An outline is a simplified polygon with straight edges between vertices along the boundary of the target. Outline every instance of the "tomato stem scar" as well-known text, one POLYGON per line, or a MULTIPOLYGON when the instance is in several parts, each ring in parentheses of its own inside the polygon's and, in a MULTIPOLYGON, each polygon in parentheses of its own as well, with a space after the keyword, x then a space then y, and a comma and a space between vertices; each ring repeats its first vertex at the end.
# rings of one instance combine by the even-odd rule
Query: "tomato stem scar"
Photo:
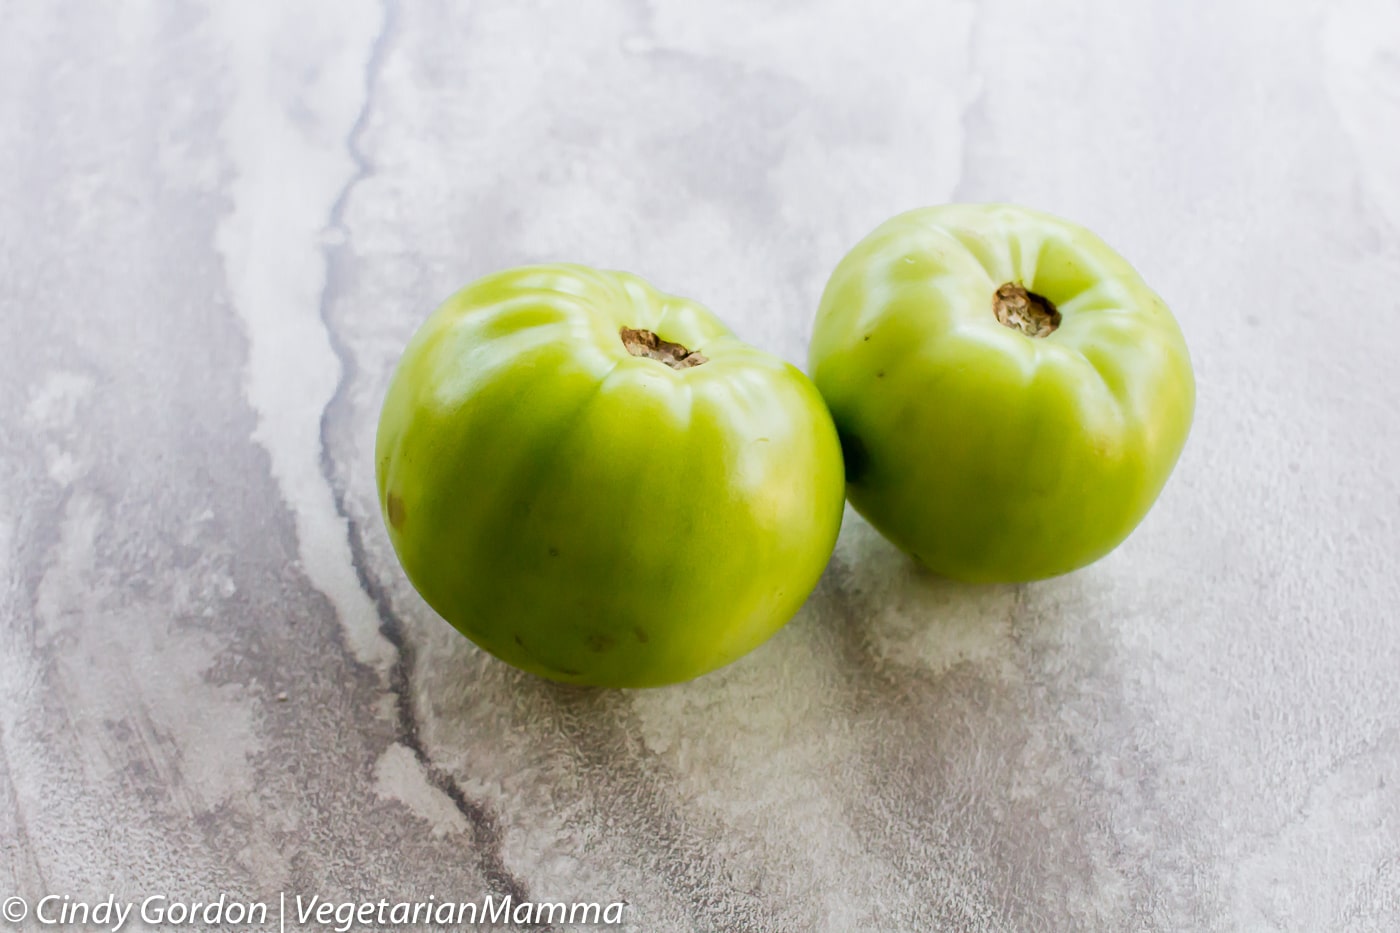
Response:
POLYGON ((620 331, 621 340, 631 355, 659 361, 677 370, 698 366, 709 361, 702 355, 692 351, 680 344, 665 340, 649 330, 622 327, 620 331))
POLYGON ((993 309, 998 321, 1005 326, 1018 330, 1029 337, 1042 338, 1047 336, 1060 326, 1062 315, 1049 299, 1028 290, 1022 284, 1007 282, 997 289, 993 297, 993 309))

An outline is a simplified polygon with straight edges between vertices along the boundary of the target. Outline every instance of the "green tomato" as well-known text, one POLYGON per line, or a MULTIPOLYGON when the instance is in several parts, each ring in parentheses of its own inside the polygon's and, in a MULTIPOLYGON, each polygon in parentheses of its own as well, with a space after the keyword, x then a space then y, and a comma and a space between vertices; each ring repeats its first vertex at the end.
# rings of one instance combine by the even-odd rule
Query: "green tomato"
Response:
POLYGON ((561 682, 607 686, 653 686, 690 679, 735 660, 774 634, 804 603, 828 561, 840 527, 844 500, 843 461, 835 428, 816 388, 797 368, 738 340, 711 312, 691 301, 661 293, 634 275, 560 264, 520 268, 489 276, 461 290, 432 314, 410 342, 389 385, 377 433, 376 456, 379 499, 392 544, 412 584, 438 613, 481 647, 518 668, 561 682))
POLYGON ((1007 205, 950 205, 910 211, 885 222, 844 257, 825 288, 815 324, 808 368, 831 409, 845 448, 849 501, 886 537, 938 573, 967 581, 1014 582, 1050 577, 1082 567, 1113 550, 1137 526, 1159 494, 1185 443, 1194 409, 1194 379, 1186 345, 1169 309, 1124 259, 1086 229, 1047 214, 1007 205))

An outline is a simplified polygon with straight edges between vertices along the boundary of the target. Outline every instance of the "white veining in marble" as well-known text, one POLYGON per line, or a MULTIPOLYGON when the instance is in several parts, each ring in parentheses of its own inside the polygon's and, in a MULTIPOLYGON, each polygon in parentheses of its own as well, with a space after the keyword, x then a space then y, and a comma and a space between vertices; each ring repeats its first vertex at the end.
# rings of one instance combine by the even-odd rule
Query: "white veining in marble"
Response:
POLYGON ((336 16, 315 16, 315 5, 215 4, 214 30, 227 41, 228 57, 236 91, 220 128, 228 165, 230 208, 221 220, 217 238, 232 306, 244 323, 248 341, 247 400, 260 419, 253 438, 268 451, 273 474, 294 517, 303 568, 312 583, 332 601, 355 658, 362 663, 387 669, 393 648, 380 637, 375 609, 360 587, 351 564, 345 526, 320 468, 322 414, 342 375, 319 313, 325 284, 324 238, 339 234, 332 212, 359 169, 345 145, 363 105, 365 70, 382 23, 382 11, 366 0, 337 5, 336 16))
POLYGON ((1157 5, 1007 1, 618 3, 146 3, 11 6, 0 39, 0 579, 0 897, 196 895, 626 900, 628 930, 1392 930, 1400 928, 1400 479, 1400 420, 1394 401, 1400 244, 1400 9, 1387 0, 1193 0, 1157 5), (487 658, 429 611, 403 578, 379 523, 371 460, 378 407, 397 353, 428 310, 465 281, 503 266, 558 258, 628 269, 709 305, 746 337, 800 364, 824 278, 845 249, 900 209, 951 200, 1017 200, 1081 220, 1120 248, 1175 309, 1193 352, 1201 397, 1191 441, 1159 504, 1123 548, 1081 573, 1025 587, 956 586, 917 569, 850 512, 828 574, 794 621, 749 658, 690 684, 637 694, 562 690, 487 658))

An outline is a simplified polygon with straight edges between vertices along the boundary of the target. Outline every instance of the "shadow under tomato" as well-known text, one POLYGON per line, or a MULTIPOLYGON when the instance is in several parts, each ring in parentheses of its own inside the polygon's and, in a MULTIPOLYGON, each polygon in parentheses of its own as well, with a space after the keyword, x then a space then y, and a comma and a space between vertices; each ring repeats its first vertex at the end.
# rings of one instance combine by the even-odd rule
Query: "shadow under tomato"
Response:
MULTIPOLYGON (((1066 892, 1103 870, 1105 853, 1124 852, 1106 813, 1142 823, 1159 776, 1158 755, 1142 750, 1141 715, 1130 710, 1126 652, 1105 573, 1092 567, 1061 578, 1021 585, 970 585, 938 577, 883 540, 867 523, 849 511, 835 557, 809 607, 808 623, 835 648, 844 696, 832 702, 863 727, 854 732, 842 816, 874 856, 905 866, 972 865, 985 891, 1021 890, 1020 899, 982 906, 1015 929, 1046 922, 1058 928, 1074 926, 1066 892)), ((916 883, 930 899, 957 881, 931 874, 916 883)), ((1149 854, 1122 855, 1125 866, 1149 854)))

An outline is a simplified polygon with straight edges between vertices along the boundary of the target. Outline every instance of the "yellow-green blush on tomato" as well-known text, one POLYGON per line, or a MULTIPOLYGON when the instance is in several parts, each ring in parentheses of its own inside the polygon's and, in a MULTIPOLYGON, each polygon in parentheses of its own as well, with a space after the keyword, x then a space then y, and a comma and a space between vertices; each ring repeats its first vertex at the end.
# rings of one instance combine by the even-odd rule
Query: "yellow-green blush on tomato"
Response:
POLYGON ((379 500, 391 542, 412 584, 434 610, 478 645, 511 665, 557 681, 616 687, 654 686, 690 679, 733 661, 773 635, 806 600, 828 561, 839 530, 844 502, 843 461, 834 425, 815 386, 794 366, 741 342, 711 312, 691 301, 661 293, 634 275, 558 263, 514 269, 483 278, 450 298, 429 317, 407 346, 385 397, 375 443, 379 500))
POLYGON ((1158 497, 1183 448, 1194 412, 1194 379, 1187 347, 1171 311, 1127 262, 1092 232, 1058 217, 1010 205, 957 204, 914 210, 890 219, 853 248, 836 267, 822 296, 810 347, 809 370, 832 412, 845 449, 849 500, 859 513, 894 543, 940 574, 969 581, 1017 582, 1055 576, 1085 566, 1113 550, 1138 525, 1158 497))

